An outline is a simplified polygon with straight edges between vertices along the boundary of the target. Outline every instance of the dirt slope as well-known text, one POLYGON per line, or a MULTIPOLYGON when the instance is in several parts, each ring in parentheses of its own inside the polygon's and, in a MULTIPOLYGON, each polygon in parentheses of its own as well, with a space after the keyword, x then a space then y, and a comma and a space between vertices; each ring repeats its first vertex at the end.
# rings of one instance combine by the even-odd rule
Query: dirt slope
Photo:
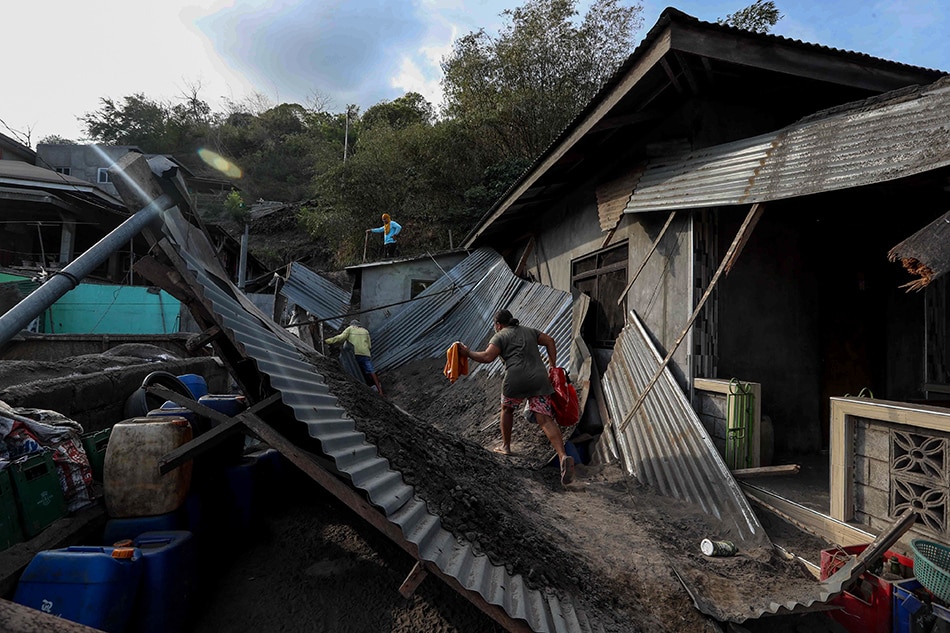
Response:
POLYGON ((483 377, 449 386, 437 362, 423 361, 383 376, 385 386, 399 410, 342 374, 331 360, 316 362, 355 424, 440 516, 445 527, 539 589, 568 596, 609 631, 703 631, 710 625, 696 609, 675 574, 691 579, 717 597, 727 613, 748 613, 751 605, 768 602, 774 595, 803 600, 814 592, 814 581, 801 568, 774 555, 758 560, 742 555, 727 559, 709 559, 699 554, 699 540, 723 532, 717 521, 691 505, 657 495, 613 467, 578 469, 578 480, 566 489, 560 487, 556 470, 531 456, 548 452, 538 430, 517 419, 515 447, 524 457, 513 460, 485 449, 494 439, 486 421, 496 415, 499 387, 483 377), (428 422, 413 410, 442 417, 428 422), (453 433, 439 429, 455 426, 453 433))

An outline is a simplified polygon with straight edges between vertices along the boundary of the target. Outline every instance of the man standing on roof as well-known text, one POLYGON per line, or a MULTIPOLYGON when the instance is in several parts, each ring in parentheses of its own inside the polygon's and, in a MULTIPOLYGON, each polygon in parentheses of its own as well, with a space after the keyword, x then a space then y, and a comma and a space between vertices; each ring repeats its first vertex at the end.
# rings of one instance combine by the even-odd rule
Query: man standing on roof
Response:
POLYGON ((400 224, 392 220, 389 214, 383 212, 382 216, 383 226, 369 229, 365 232, 383 233, 384 237, 384 243, 383 256, 386 258, 392 258, 398 255, 398 247, 395 238, 400 232, 402 228, 400 224))
POLYGON ((500 356, 505 364, 505 372, 502 389, 500 422, 502 441, 500 452, 510 455, 514 410, 527 399, 529 411, 534 412, 539 425, 559 457, 561 481, 564 485, 572 483, 574 475, 574 459, 566 453, 562 436, 554 418, 550 397, 554 390, 537 347, 545 346, 551 369, 556 368, 556 344, 552 337, 535 329, 520 325, 507 309, 495 312, 493 325, 495 332, 486 348, 483 352, 472 351, 461 343, 459 347, 461 355, 481 363, 490 363, 500 356))
POLYGON ((358 320, 353 319, 345 330, 336 336, 325 339, 326 344, 332 344, 343 341, 348 341, 353 347, 356 360, 363 374, 367 384, 374 387, 380 396, 384 396, 382 388, 371 359, 371 338, 367 329, 363 328, 358 320))

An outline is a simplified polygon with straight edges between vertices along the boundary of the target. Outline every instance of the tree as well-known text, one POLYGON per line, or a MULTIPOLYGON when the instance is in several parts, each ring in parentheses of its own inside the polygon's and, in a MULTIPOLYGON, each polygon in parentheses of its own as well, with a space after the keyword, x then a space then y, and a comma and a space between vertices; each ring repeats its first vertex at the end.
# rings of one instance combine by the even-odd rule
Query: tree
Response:
POLYGON ((588 102, 633 49, 633 36, 642 24, 642 4, 624 6, 620 0, 595 0, 582 21, 577 24, 577 0, 527 0, 522 7, 501 13, 508 21, 496 38, 482 30, 465 35, 454 42, 452 52, 442 60, 445 115, 464 123, 477 132, 477 137, 494 146, 504 160, 515 158, 533 158, 542 152, 588 102))
POLYGON ((364 128, 369 128, 383 122, 394 128, 399 129, 417 124, 430 125, 435 117, 433 106, 419 94, 412 91, 392 101, 382 101, 369 108, 362 117, 361 121, 364 128))
POLYGON ((719 19, 717 23, 760 33, 769 33, 771 29, 782 17, 773 0, 756 0, 752 5, 719 19))

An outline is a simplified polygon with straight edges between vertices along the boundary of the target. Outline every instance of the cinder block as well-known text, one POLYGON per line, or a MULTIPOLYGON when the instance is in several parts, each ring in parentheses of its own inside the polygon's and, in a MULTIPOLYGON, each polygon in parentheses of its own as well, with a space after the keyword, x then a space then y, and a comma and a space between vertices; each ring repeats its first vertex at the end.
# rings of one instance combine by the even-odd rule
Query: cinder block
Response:
POLYGON ((869 485, 870 473, 870 460, 864 456, 856 455, 854 459, 854 483, 860 485, 869 485))
POLYGON ((714 417, 725 419, 726 415, 726 400, 725 396, 708 394, 699 394, 700 413, 714 417))
POLYGON ((889 462, 872 459, 868 461, 869 469, 869 476, 866 482, 870 487, 880 491, 886 495, 890 489, 890 481, 891 477, 890 473, 889 462))
POLYGON ((888 429, 880 425, 870 425, 862 428, 856 426, 855 439, 855 450, 856 454, 883 461, 890 461, 890 434, 888 429))

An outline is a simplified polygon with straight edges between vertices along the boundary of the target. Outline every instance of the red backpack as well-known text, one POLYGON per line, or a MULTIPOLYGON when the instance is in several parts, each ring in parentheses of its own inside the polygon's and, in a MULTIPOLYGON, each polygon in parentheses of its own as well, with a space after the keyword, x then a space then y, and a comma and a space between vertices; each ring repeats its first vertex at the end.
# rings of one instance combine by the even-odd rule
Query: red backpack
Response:
POLYGON ((573 385, 568 382, 565 371, 561 368, 554 368, 549 370, 549 378, 555 390, 551 397, 552 406, 557 424, 564 427, 568 427, 577 424, 579 417, 579 403, 577 394, 573 385))

